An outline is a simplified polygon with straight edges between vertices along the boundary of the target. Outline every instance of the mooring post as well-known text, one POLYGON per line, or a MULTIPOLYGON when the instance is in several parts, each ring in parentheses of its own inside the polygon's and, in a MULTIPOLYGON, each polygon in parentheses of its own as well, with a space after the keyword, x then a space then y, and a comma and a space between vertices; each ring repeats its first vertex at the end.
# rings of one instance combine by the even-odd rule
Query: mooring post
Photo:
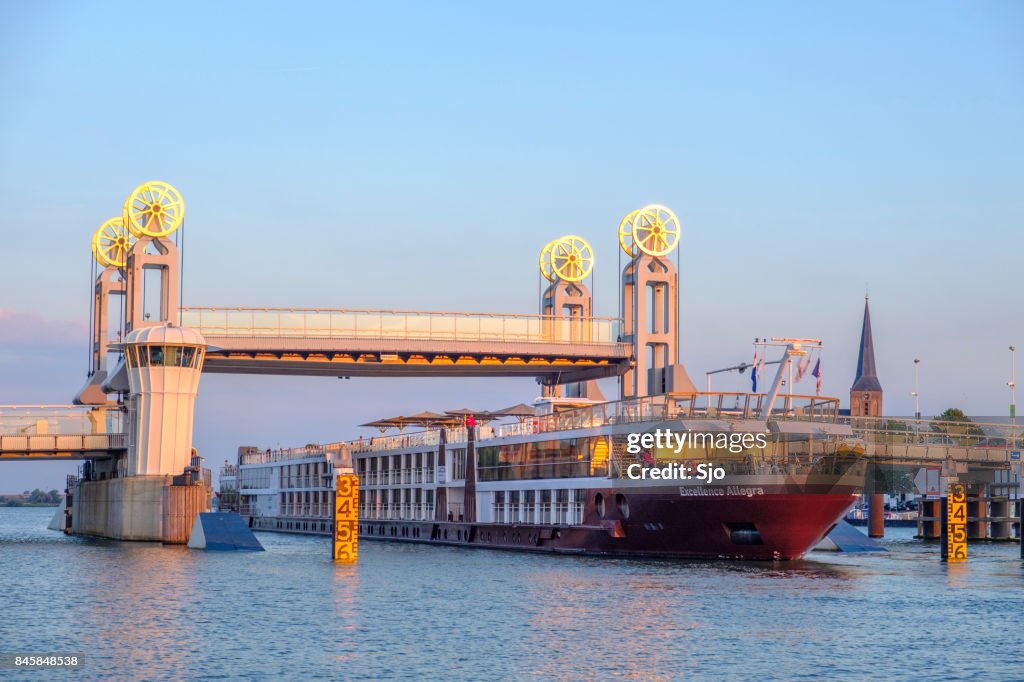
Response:
POLYGON ((874 492, 870 494, 869 503, 869 537, 874 538, 880 538, 884 537, 884 493, 874 492))

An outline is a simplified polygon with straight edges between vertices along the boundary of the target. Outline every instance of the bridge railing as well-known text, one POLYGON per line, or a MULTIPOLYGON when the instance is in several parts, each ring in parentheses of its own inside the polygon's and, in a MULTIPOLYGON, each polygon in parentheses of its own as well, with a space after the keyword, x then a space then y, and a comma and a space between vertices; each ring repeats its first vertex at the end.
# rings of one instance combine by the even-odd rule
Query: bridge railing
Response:
POLYGON ((968 447, 997 447, 1004 448, 1024 445, 1024 424, 1014 425, 1006 422, 962 421, 948 421, 924 418, 920 419, 896 417, 858 417, 842 416, 831 421, 850 425, 870 443, 914 445, 923 444, 968 447))
POLYGON ((124 433, 126 424, 126 415, 117 407, 96 407, 72 405, 0 405, 0 435, 93 434, 124 433))
POLYGON ((182 307, 180 311, 181 324, 196 329, 205 336, 224 337, 366 338, 375 339, 601 344, 615 344, 619 342, 620 319, 592 317, 568 320, 548 315, 538 315, 339 309, 283 309, 240 307, 182 307))
POLYGON ((60 433, 38 434, 22 435, 0 434, 0 453, 7 455, 19 453, 95 452, 125 449, 127 441, 125 433, 82 433, 78 434, 60 433))
POLYGON ((1019 452, 1024 446, 1024 426, 1007 423, 901 418, 897 417, 842 417, 841 421, 850 425, 878 456, 907 460, 922 459, 947 459, 993 463, 1011 461, 1013 452, 1019 452))

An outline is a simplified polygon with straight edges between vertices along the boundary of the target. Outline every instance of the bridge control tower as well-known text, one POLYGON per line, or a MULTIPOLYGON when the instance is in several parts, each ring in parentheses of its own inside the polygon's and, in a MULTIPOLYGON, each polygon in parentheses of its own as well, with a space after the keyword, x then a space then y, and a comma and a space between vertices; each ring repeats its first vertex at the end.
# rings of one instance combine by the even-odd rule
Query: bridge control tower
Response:
POLYGON ((126 476, 167 475, 181 474, 191 463, 194 407, 206 346, 204 338, 196 330, 168 325, 148 326, 131 332, 126 339, 125 347, 130 393, 127 403, 129 418, 128 447, 124 470, 126 476))

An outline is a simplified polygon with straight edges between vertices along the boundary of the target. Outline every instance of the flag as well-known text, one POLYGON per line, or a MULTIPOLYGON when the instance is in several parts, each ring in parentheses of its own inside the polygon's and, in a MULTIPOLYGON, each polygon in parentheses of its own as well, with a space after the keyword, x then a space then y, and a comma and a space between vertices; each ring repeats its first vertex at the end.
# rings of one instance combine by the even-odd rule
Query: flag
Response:
POLYGON ((756 348, 755 349, 754 355, 751 367, 752 367, 751 375, 752 387, 752 393, 757 393, 757 384, 758 362, 759 364, 756 348))
POLYGON ((805 355, 799 362, 797 366, 796 373, 795 383, 801 381, 806 374, 810 364, 810 359, 809 355, 805 355))
POLYGON ((811 372, 812 376, 816 377, 816 395, 820 395, 821 389, 821 379, 822 375, 820 365, 820 357, 817 361, 813 371, 811 372))

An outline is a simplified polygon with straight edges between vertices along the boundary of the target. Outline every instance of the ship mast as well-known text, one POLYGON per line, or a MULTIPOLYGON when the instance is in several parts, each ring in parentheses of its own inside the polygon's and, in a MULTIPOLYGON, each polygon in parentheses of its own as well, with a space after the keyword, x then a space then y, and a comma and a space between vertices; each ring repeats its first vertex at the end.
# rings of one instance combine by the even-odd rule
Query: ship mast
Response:
MULTIPOLYGON (((770 390, 759 414, 760 419, 766 420, 770 415, 781 388, 784 377, 789 370, 791 376, 792 358, 806 356, 808 352, 805 347, 809 346, 813 349, 822 349, 823 345, 820 339, 806 339, 773 337, 770 343, 763 344, 769 346, 784 347, 784 356, 779 362, 778 368, 770 390)), ((792 383, 790 379, 790 393, 792 390, 792 383)))

